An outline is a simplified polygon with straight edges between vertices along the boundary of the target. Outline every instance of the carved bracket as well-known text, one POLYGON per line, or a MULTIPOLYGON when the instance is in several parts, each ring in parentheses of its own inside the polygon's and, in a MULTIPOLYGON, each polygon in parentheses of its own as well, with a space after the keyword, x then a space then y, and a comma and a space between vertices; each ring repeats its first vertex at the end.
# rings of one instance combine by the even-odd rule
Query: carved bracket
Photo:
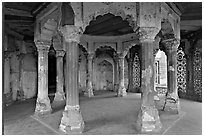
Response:
POLYGON ((58 29, 61 33, 65 39, 66 42, 75 42, 80 43, 80 39, 82 32, 81 28, 73 25, 64 25, 66 26, 60 27, 58 29))

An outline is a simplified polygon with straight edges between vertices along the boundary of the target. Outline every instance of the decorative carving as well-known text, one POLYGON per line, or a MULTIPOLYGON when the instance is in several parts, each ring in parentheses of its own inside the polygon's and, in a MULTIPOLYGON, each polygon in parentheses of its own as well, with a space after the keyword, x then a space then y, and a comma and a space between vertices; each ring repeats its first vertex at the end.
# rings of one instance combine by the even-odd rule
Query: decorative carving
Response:
POLYGON ((193 67, 194 71, 193 69, 194 73, 194 88, 195 94, 201 97, 202 99, 202 50, 199 49, 199 47, 196 47, 194 54, 194 59, 193 63, 194 69, 193 67))
POLYGON ((56 50, 56 57, 64 57, 65 53, 65 51, 63 50, 56 50))
POLYGON ((139 28, 136 33, 138 36, 140 40, 140 42, 153 41, 154 41, 156 35, 159 31, 159 29, 154 27, 141 27, 143 28, 139 28))
POLYGON ((133 65, 133 88, 139 88, 140 86, 140 63, 139 58, 136 52, 135 55, 133 65))
POLYGON ((136 125, 137 130, 143 133, 148 132, 159 132, 161 130, 162 126, 159 116, 157 108, 154 106, 144 106, 142 105, 139 113, 136 125))
POLYGON ((179 49, 177 52, 177 86, 178 92, 185 93, 186 91, 186 60, 185 55, 182 49, 179 49))
POLYGON ((51 41, 35 41, 35 44, 37 48, 38 52, 41 51, 47 51, 48 53, 51 43, 51 41))
POLYGON ((66 42, 75 42, 79 43, 80 42, 80 38, 82 33, 82 29, 79 27, 77 27, 73 25, 66 25, 62 27, 59 27, 59 30, 62 34, 65 39, 66 42))
POLYGON ((171 52, 169 53, 173 52, 176 52, 178 47, 180 43, 180 41, 178 39, 174 38, 172 39, 166 39, 162 40, 162 44, 164 45, 165 49, 163 49, 167 52, 171 52))
POLYGON ((38 116, 39 116, 51 113, 52 110, 51 107, 49 98, 45 98, 43 99, 37 98, 35 111, 35 115, 38 116))
POLYGON ((66 105, 64 110, 63 114, 59 128, 62 131, 66 133, 74 132, 78 132, 81 133, 83 131, 84 127, 84 122, 81 114, 79 105, 73 106, 66 105))
MULTIPOLYGON (((142 85, 145 85, 146 87, 150 87, 150 84, 151 78, 153 74, 152 68, 149 64, 148 68, 147 68, 144 70, 142 70, 142 79, 145 79, 143 80, 142 81, 142 85)), ((150 91, 151 93, 151 90, 150 91)))
POLYGON ((106 14, 110 13, 116 16, 120 16, 123 20, 127 20, 128 21, 130 26, 132 27, 134 31, 137 29, 136 19, 136 15, 135 13, 136 9, 136 5, 132 4, 133 3, 128 4, 128 3, 124 5, 124 4, 108 2, 103 2, 104 6, 100 7, 100 9, 89 9, 89 10, 85 12, 84 17, 84 21, 83 30, 85 30, 85 27, 91 22, 89 21, 95 20, 97 16, 101 15, 102 16, 106 14))

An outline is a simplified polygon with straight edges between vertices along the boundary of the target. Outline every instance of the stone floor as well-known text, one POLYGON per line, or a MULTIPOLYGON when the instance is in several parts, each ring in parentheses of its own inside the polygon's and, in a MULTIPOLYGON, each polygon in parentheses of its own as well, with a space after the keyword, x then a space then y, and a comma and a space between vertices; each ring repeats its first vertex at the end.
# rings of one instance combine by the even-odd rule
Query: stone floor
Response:
MULTIPOLYGON (((122 98, 120 97, 116 97, 114 92, 98 92, 95 97, 91 98, 80 96, 80 103, 82 115, 85 122, 85 128, 83 134, 89 135, 94 134, 100 135, 101 134, 109 135, 114 134, 138 134, 135 128, 135 123, 137 119, 138 112, 140 103, 140 94, 131 93, 126 97, 122 98)), ((3 110, 4 122, 4 134, 18 134, 52 135, 61 134, 58 130, 58 125, 59 125, 65 103, 66 102, 52 103, 53 113, 40 119, 32 116, 35 106, 35 99, 31 99, 25 101, 17 102, 7 107, 3 110)), ((181 99, 182 112, 179 116, 166 111, 159 111, 160 116, 163 126, 162 130, 159 134, 166 134, 170 135, 179 134, 202 134, 202 103, 195 102, 181 99)), ((159 103, 156 104, 162 103, 162 99, 159 103)))

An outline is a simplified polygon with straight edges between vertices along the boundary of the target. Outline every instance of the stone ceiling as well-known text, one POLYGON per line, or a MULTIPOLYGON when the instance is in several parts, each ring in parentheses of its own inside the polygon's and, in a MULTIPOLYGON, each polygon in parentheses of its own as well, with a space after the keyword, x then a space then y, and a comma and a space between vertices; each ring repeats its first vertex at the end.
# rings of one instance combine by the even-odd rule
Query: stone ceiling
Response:
MULTIPOLYGON (((39 13, 51 3, 48 2, 7 2, 3 3, 4 7, 3 11, 5 16, 4 21, 5 19, 5 24, 6 28, 8 26, 11 30, 23 35, 24 35, 24 39, 28 39, 33 40, 34 30, 34 24, 36 15, 39 13)), ((107 15, 97 17, 97 20, 93 21, 91 21, 90 25, 86 27, 86 31, 84 32, 85 34, 96 35, 105 35, 107 36, 112 35, 114 36, 121 35, 133 32, 127 21, 122 20, 122 18, 111 14, 105 14, 107 15)), ((186 36, 190 33, 195 32, 202 29, 202 2, 175 2, 174 4, 179 8, 182 14, 181 17, 181 37, 185 37, 186 36)))

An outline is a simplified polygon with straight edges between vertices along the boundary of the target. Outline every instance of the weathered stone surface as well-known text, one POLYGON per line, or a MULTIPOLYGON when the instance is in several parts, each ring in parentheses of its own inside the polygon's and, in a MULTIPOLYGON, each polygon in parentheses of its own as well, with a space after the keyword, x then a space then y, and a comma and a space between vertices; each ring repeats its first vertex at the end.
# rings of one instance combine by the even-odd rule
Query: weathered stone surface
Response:
POLYGON ((169 112, 174 112, 178 114, 179 114, 180 110, 180 102, 178 94, 175 92, 171 93, 167 93, 166 100, 165 98, 165 103, 163 109, 164 110, 171 111, 169 112))
POLYGON ((21 77, 22 81, 22 89, 24 93, 24 98, 29 99, 27 98, 31 98, 35 96, 37 92, 37 72, 35 72, 23 71, 21 76, 23 77, 21 77))
POLYGON ((65 53, 65 51, 59 50, 56 51, 57 61, 57 76, 56 81, 57 79, 56 83, 57 81, 57 90, 55 96, 54 101, 61 101, 65 99, 64 91, 63 87, 64 89, 64 77, 62 69, 63 71, 63 57, 65 53))
POLYGON ((118 92, 118 96, 123 96, 121 97, 126 96, 127 96, 125 85, 124 70, 124 56, 120 56, 119 58, 119 62, 120 76, 120 83, 118 92))
POLYGON ((55 94, 54 101, 61 101, 65 100, 65 93, 60 92, 56 92, 55 94))
POLYGON ((167 77, 167 86, 168 84, 167 90, 168 88, 167 93, 168 91, 166 98, 165 106, 164 107, 170 108, 177 111, 178 114, 180 109, 180 108, 177 86, 177 49, 180 43, 181 42, 177 39, 175 38, 171 38, 169 39, 164 39, 162 42, 165 48, 165 50, 167 57, 167 72, 168 70, 167 77))
POLYGON ((50 113, 51 109, 50 101, 48 97, 48 51, 50 46, 50 42, 42 41, 37 41, 35 42, 37 49, 38 47, 38 91, 37 100, 36 104, 35 115, 43 115, 49 113, 50 113))
POLYGON ((93 91, 93 85, 92 87, 93 81, 93 60, 94 54, 89 53, 91 54, 88 55, 88 78, 87 89, 84 94, 86 96, 90 97, 94 96, 93 91))
POLYGON ((79 106, 70 106, 66 105, 63 114, 59 128, 62 131, 68 134, 71 133, 75 132, 78 133, 82 133, 82 132, 84 128, 84 123, 80 110, 79 106))
POLYGON ((141 106, 141 109, 139 113, 136 125, 137 130, 142 133, 153 132, 159 132, 161 130, 162 126, 162 124, 161 124, 159 116, 158 111, 155 107, 156 106, 141 106))
POLYGON ((41 99, 37 98, 35 112, 35 114, 33 115, 37 116, 41 116, 51 113, 52 110, 51 107, 49 98, 48 97, 46 98, 41 99))

